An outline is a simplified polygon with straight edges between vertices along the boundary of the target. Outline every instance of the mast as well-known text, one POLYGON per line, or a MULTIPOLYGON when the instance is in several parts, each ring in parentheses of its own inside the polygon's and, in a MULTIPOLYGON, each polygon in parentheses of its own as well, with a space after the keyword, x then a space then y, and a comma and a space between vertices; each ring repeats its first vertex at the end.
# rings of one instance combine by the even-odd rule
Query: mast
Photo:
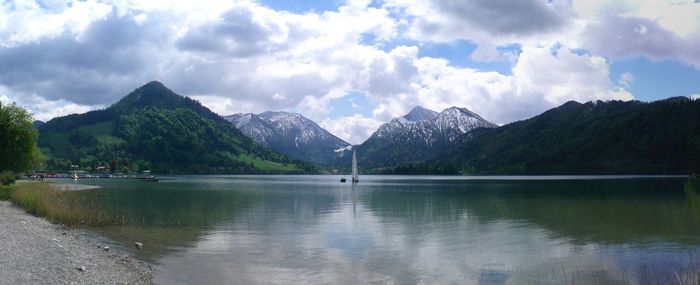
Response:
POLYGON ((358 170, 357 166, 356 153, 354 149, 353 148, 352 166, 352 182, 359 182, 358 170))

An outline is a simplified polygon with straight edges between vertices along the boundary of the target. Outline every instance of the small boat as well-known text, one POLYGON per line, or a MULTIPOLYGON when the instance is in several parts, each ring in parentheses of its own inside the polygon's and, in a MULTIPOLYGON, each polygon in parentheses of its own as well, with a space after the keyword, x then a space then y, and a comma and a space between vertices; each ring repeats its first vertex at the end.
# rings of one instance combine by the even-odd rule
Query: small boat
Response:
POLYGON ((152 175, 150 170, 146 170, 142 171, 142 173, 143 176, 140 178, 141 181, 146 182, 159 182, 159 179, 158 179, 152 175))
POLYGON ((344 182, 342 183, 346 182, 346 178, 344 177, 343 176, 340 180, 340 182, 344 182))
POLYGON ((356 183, 359 182, 359 178, 358 171, 356 155, 355 149, 353 149, 352 166, 352 183, 356 183))

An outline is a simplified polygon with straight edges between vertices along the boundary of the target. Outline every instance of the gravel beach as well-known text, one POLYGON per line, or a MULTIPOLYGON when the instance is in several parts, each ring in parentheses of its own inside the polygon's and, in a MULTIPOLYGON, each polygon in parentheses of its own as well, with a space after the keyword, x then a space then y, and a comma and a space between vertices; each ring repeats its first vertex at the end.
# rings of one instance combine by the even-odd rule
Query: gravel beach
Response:
POLYGON ((27 214, 24 210, 7 201, 0 201, 0 284, 153 284, 150 266, 129 256, 111 249, 107 252, 102 248, 98 247, 97 243, 82 235, 80 230, 67 230, 44 219, 27 214))

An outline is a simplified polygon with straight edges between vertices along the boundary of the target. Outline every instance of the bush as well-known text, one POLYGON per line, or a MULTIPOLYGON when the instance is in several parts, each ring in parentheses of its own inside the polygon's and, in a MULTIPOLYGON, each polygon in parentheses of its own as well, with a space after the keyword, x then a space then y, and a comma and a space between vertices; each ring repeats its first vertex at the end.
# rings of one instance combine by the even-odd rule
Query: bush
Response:
POLYGON ((9 200, 11 199, 13 191, 15 187, 16 186, 4 186, 0 185, 0 201, 9 200))
POLYGON ((0 173, 0 184, 3 185, 10 185, 15 183, 15 182, 18 178, 16 174, 15 174, 11 171, 4 171, 0 173))

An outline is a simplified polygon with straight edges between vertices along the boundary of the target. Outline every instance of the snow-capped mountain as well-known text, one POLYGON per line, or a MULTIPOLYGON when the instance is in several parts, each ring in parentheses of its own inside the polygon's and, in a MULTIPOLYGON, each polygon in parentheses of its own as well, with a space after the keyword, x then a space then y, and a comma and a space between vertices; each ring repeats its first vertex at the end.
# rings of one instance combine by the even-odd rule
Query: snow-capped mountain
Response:
POLYGON ((268 112, 257 114, 248 113, 242 114, 235 114, 224 118, 231 122, 247 136, 260 143, 283 153, 299 159, 324 165, 332 165, 339 156, 336 150, 347 148, 350 144, 330 133, 311 120, 299 114, 284 112, 268 112))
POLYGON ((420 106, 416 106, 407 114, 401 117, 409 121, 414 121, 414 122, 432 119, 432 118, 436 117, 439 113, 436 112, 428 109, 426 109, 420 106))
POLYGON ((358 149, 361 164, 371 167, 384 167, 423 161, 433 157, 435 153, 465 133, 476 128, 491 128, 497 126, 465 108, 451 107, 438 113, 421 107, 416 107, 407 114, 401 117, 395 118, 383 125, 366 141, 358 149))

